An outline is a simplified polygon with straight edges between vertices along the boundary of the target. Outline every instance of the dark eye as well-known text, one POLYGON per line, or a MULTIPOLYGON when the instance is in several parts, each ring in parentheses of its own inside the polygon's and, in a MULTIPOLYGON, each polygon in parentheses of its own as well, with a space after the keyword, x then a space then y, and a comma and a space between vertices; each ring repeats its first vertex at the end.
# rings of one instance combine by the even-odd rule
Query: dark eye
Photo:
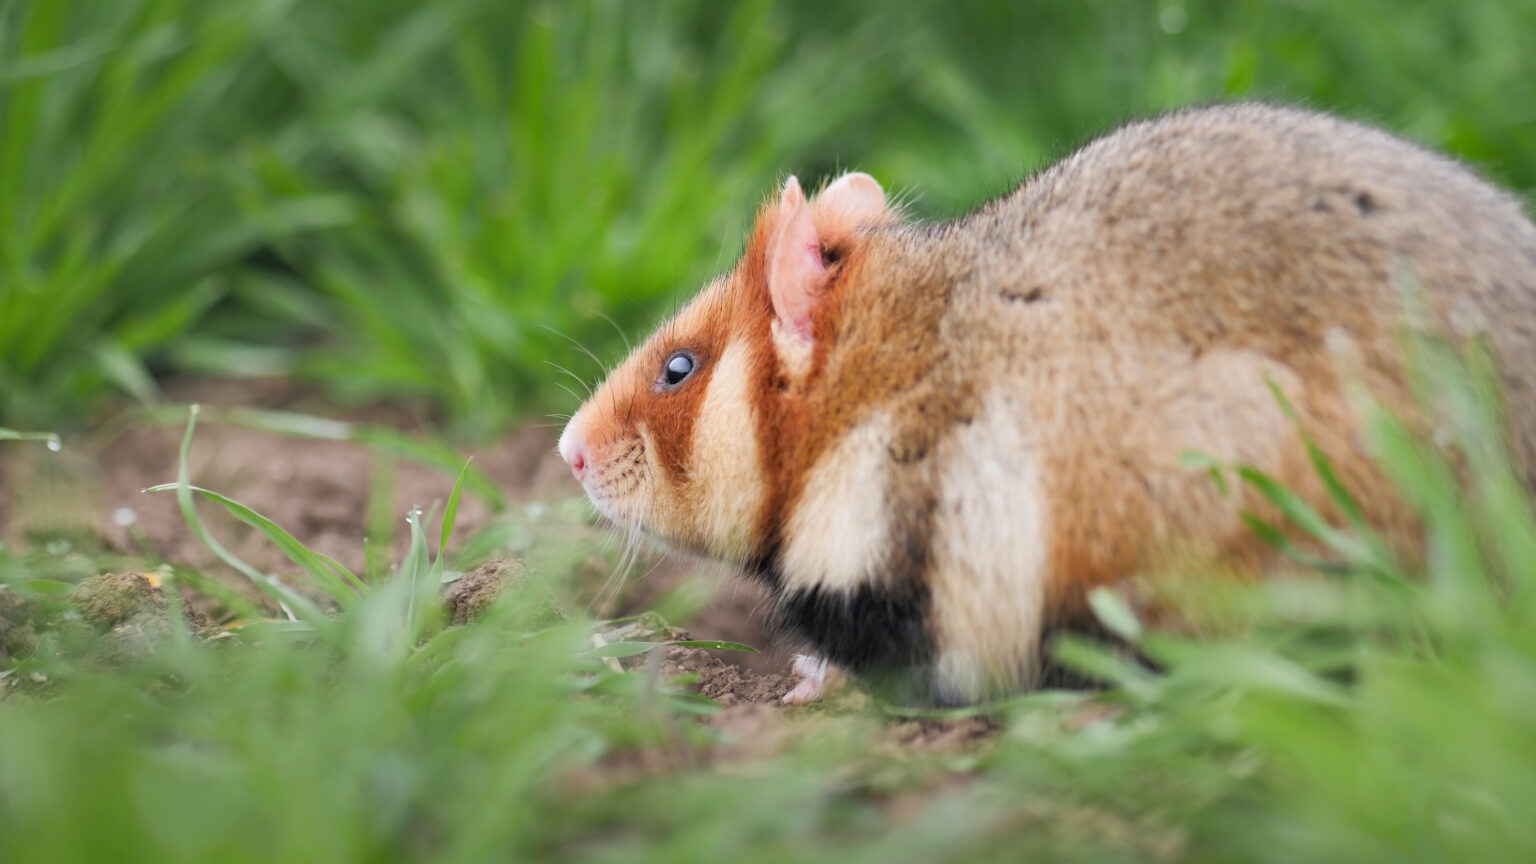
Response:
POLYGON ((698 365, 693 353, 686 351, 678 351, 670 355, 662 371, 661 382, 666 387, 675 387, 679 385, 693 373, 698 365))

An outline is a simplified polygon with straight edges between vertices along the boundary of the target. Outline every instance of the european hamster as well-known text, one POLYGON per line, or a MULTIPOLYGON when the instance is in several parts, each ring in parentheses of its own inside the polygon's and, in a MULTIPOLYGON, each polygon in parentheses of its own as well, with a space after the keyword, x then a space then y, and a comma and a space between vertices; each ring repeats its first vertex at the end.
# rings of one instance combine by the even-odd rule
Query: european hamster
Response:
MULTIPOLYGON (((619 366, 569 422, 558 448, 602 514, 688 551, 727 560, 769 586, 779 623, 823 658, 860 676, 902 684, 904 696, 944 704, 966 703, 1031 687, 1039 673, 1042 632, 1082 616, 1088 590, 1195 555, 1241 573, 1262 570, 1269 550, 1239 517, 1255 500, 1221 494, 1206 474, 1180 464, 1186 450, 1263 468, 1326 513, 1329 499, 1267 381, 1276 384, 1376 525, 1397 537, 1413 533, 1413 517, 1359 445, 1357 408, 1344 392, 1345 377, 1363 382, 1388 405, 1411 406, 1398 355, 1403 280, 1412 278, 1442 326, 1477 327, 1500 360, 1515 458, 1529 479, 1536 464, 1536 230, 1515 201, 1453 162, 1377 130, 1302 110, 1246 104, 1192 109, 1125 126, 1087 145, 1009 193, 954 221, 917 225, 896 214, 872 177, 847 173, 809 200, 793 176, 761 210, 742 257, 619 366)), ((819 664, 801 660, 796 670, 808 676, 788 701, 815 698, 819 664)))

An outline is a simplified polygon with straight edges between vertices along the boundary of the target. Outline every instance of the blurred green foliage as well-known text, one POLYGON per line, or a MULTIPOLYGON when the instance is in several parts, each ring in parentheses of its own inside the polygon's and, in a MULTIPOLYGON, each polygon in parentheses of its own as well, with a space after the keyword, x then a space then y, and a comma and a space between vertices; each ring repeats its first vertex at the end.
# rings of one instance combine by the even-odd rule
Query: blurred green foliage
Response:
POLYGON ((153 401, 156 376, 173 371, 303 375, 348 399, 424 398, 466 435, 494 434, 513 419, 573 402, 559 387, 580 388, 549 362, 592 380, 601 370, 573 341, 611 363, 621 348, 615 326, 635 336, 735 257, 758 201, 788 171, 815 180, 852 166, 873 172, 925 217, 956 214, 1126 118, 1189 103, 1246 97, 1298 102, 1378 123, 1476 162, 1494 179, 1528 196, 1536 189, 1536 4, 1528 0, 1397 4, 1389 0, 918 2, 880 5, 832 2, 509 2, 502 0, 21 0, 0 5, 0 423, 31 429, 79 418, 114 388, 153 401))
MULTIPOLYGON (((1257 97, 1338 110, 1461 155, 1529 200, 1536 188, 1536 1, 1038 2, 511 2, 499 0, 16 0, 0 4, 0 425, 35 430, 83 417, 114 391, 153 402, 157 375, 174 372, 299 375, 346 399, 424 398, 466 435, 486 435, 529 413, 571 404, 553 362, 589 379, 617 355, 622 343, 733 260, 757 203, 786 171, 816 180, 852 166, 871 171, 927 218, 956 214, 1126 118, 1193 102, 1257 97)), ((956 755, 894 753, 879 713, 809 713, 821 726, 769 760, 692 771, 710 731, 691 720, 715 709, 641 674, 620 674, 586 654, 589 621, 549 622, 540 591, 515 591, 481 624, 448 628, 431 601, 444 565, 430 559, 421 516, 394 577, 351 594, 350 579, 265 523, 345 611, 323 615, 267 582, 300 621, 251 623, 238 637, 207 643, 178 627, 127 654, 86 655, 63 595, 95 562, 0 549, 0 861, 823 860, 1529 860, 1536 849, 1536 524, 1490 430, 1499 429, 1455 362, 1428 363, 1420 388, 1454 433, 1473 481, 1461 490, 1444 460, 1383 416, 1370 433, 1384 464, 1424 514, 1429 551, 1423 573, 1405 570, 1350 525, 1315 538, 1344 565, 1326 578, 1234 591, 1221 612, 1243 637, 1199 642, 1147 634, 1108 599, 1100 612, 1161 666, 1154 672, 1089 643, 1064 643, 1062 660, 1115 685, 1104 694, 1036 693, 996 710, 1003 731, 989 747, 956 755), (34 630, 19 608, 63 616, 34 630)), ((557 583, 586 552, 564 540, 545 555, 542 577, 557 583)), ((1271 488, 1279 510, 1303 525, 1319 521, 1271 488)))
MULTIPOLYGON (((710 763, 711 746, 734 742, 697 718, 720 709, 647 671, 619 672, 592 650, 591 621, 559 609, 560 584, 587 554, 582 546, 546 540, 527 549, 539 566, 476 623, 448 627, 435 599, 445 564, 428 553, 430 516, 410 515, 411 545, 392 577, 358 587, 325 575, 312 584, 339 607, 330 615, 257 573, 255 582, 293 611, 293 620, 254 620, 212 642, 178 622, 175 591, 158 617, 91 633, 62 596, 71 589, 61 556, 0 551, 0 861, 13 862, 481 861, 520 860, 701 862, 1013 860, 1072 861, 1527 861, 1536 853, 1536 772, 1536 516, 1503 454, 1501 425, 1481 383, 1493 378, 1428 345, 1418 381, 1424 404, 1443 425, 1440 446, 1418 442, 1392 417, 1372 412, 1365 440, 1423 516, 1427 553, 1423 571, 1396 563, 1354 518, 1347 490, 1333 489, 1347 524, 1333 528, 1262 475, 1238 465, 1212 465, 1232 483, 1248 482, 1329 555, 1327 573, 1263 585, 1218 585, 1199 599, 1218 604, 1222 632, 1199 640, 1144 630, 1115 595, 1097 595, 1101 620, 1155 662, 1153 669, 1099 643, 1060 642, 1057 659, 1111 686, 1101 693, 1041 692, 988 708, 999 731, 972 749, 933 751, 891 737, 901 720, 870 708, 799 709, 768 741, 740 741, 760 754, 710 763)), ((272 524, 246 516, 313 576, 330 566, 272 524)), ((177 493, 192 515, 185 451, 177 493)))

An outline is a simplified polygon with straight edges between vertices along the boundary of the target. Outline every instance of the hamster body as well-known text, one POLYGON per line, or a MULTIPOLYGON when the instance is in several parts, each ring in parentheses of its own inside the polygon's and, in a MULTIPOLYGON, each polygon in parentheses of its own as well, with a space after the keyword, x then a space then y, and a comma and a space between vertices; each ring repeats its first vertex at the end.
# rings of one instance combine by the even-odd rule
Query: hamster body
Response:
POLYGON ((679 548, 732 562, 770 587, 780 624, 823 657, 855 674, 899 683, 907 697, 954 705, 1031 687, 1039 673, 1042 632, 1082 617, 1088 590, 1177 561, 1208 559, 1239 573, 1264 568, 1268 551, 1239 516, 1256 501, 1222 494, 1206 474, 1180 463, 1188 450, 1265 469, 1326 513, 1330 508, 1297 429, 1269 389, 1278 386, 1374 523, 1392 536, 1412 536, 1413 517, 1363 451, 1343 369, 1392 407, 1412 408, 1398 355, 1404 279, 1419 287, 1441 326, 1485 335, 1500 365, 1514 453, 1528 480, 1536 469, 1536 231, 1517 203, 1453 162, 1375 130, 1316 114, 1255 104, 1186 110, 1111 132, 969 215, 941 224, 906 224, 867 175, 846 174, 808 201, 794 178, 761 211, 743 257, 638 349, 570 420, 559 448, 599 510, 621 525, 640 528, 679 548))

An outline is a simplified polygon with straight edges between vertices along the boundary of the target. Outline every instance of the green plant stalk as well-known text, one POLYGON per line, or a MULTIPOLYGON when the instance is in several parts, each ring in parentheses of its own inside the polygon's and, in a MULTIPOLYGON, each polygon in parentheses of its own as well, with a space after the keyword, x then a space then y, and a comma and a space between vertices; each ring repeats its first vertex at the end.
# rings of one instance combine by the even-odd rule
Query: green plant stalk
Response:
POLYGON ((279 605, 290 620, 300 620, 312 626, 319 627, 328 619, 324 612, 277 577, 262 572, 233 554, 214 538, 197 515, 193 494, 195 488, 190 482, 188 460, 200 406, 192 405, 188 412, 188 422, 181 446, 178 465, 178 477, 175 487, 178 504, 187 525, 204 545, 225 563, 248 578, 279 605))

